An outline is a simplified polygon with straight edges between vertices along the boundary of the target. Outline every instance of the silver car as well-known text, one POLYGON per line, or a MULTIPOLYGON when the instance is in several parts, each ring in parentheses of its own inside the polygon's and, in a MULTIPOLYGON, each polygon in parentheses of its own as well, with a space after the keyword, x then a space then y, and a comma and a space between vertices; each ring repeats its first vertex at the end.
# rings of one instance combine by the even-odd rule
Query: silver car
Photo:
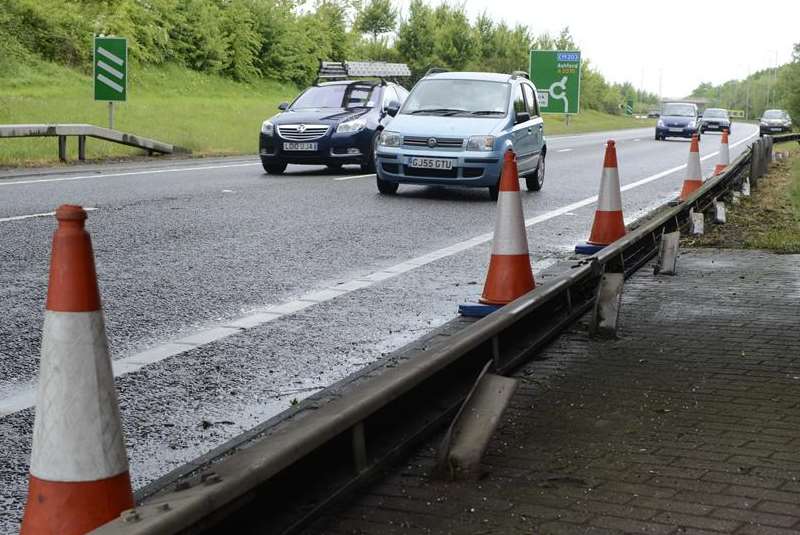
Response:
POLYGON ((700 132, 704 133, 708 131, 719 131, 728 130, 729 134, 731 131, 732 123, 727 110, 719 108, 709 108, 704 111, 702 116, 700 119, 700 132))
POLYGON ((786 132, 790 132, 792 129, 792 123, 791 118, 785 110, 775 109, 765 111, 760 120, 759 131, 760 129, 760 135, 786 132))

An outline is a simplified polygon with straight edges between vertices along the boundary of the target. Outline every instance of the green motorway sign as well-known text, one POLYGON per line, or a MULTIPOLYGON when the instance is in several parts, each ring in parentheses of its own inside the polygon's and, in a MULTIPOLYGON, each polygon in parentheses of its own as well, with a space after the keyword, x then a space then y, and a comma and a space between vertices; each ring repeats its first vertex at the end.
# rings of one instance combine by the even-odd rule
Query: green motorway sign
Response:
POLYGON ((531 79, 536 87, 541 112, 552 113, 578 114, 580 105, 580 65, 581 55, 579 51, 531 50, 530 57, 530 71, 531 79))
POLYGON ((128 65, 127 48, 127 39, 117 37, 100 37, 96 36, 94 40, 94 58, 93 63, 94 97, 95 101, 125 101, 127 97, 127 69, 128 65))

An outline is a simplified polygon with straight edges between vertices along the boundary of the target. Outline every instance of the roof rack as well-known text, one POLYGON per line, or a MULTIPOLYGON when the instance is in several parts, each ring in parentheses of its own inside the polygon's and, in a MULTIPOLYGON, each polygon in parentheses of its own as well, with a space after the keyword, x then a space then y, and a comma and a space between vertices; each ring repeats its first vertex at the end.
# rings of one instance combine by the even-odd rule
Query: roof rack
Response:
POLYGON ((425 74, 424 76, 428 76, 428 75, 440 73, 449 72, 449 70, 444 68, 439 68, 433 67, 435 68, 430 68, 425 74))
POLYGON ((515 79, 521 76, 527 79, 530 79, 529 73, 525 71, 520 70, 516 70, 512 72, 512 79, 515 79))
POLYGON ((406 64, 400 63, 374 62, 353 61, 351 62, 329 62, 321 61, 317 79, 317 82, 323 81, 344 80, 351 78, 379 78, 383 83, 388 78, 401 78, 410 77, 411 73, 409 68, 406 64))

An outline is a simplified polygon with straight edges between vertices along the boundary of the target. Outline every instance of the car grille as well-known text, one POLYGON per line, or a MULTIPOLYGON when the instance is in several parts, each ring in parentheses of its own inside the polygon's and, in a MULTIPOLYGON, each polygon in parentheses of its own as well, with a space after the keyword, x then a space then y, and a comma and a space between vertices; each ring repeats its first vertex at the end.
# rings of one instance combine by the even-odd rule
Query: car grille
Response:
POLYGON ((277 128, 279 136, 284 139, 294 141, 311 141, 322 137, 328 132, 329 126, 325 125, 278 125, 277 128))
POLYGON ((414 147, 430 147, 428 143, 429 139, 436 139, 436 144, 432 148, 455 149, 459 149, 463 148, 464 141, 463 138, 448 138, 426 137, 405 136, 403 142, 404 145, 414 147))

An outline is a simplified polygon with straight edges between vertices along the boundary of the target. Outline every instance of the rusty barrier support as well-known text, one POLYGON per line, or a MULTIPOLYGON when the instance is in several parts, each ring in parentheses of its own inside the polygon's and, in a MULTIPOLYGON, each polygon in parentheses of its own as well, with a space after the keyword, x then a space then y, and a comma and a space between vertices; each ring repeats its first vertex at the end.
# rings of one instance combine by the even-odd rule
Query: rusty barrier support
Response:
MULTIPOLYGON (((424 340, 420 349, 407 355, 392 355, 307 399, 291 409, 145 487, 137 496, 139 504, 136 510, 92 532, 98 534, 157 535, 218 530, 233 533, 297 533, 329 506, 346 498, 448 422, 468 394, 476 377, 491 358, 495 373, 508 374, 532 358, 545 345, 592 307, 603 272, 631 274, 656 255, 663 234, 687 228, 691 210, 703 212, 741 183, 751 169, 752 157, 758 149, 754 146, 737 157, 723 173, 709 179, 682 204, 664 206, 634 224, 625 236, 487 317, 468 324, 457 333, 424 340)), ((790 141, 800 137, 784 136, 776 141, 790 141)))

